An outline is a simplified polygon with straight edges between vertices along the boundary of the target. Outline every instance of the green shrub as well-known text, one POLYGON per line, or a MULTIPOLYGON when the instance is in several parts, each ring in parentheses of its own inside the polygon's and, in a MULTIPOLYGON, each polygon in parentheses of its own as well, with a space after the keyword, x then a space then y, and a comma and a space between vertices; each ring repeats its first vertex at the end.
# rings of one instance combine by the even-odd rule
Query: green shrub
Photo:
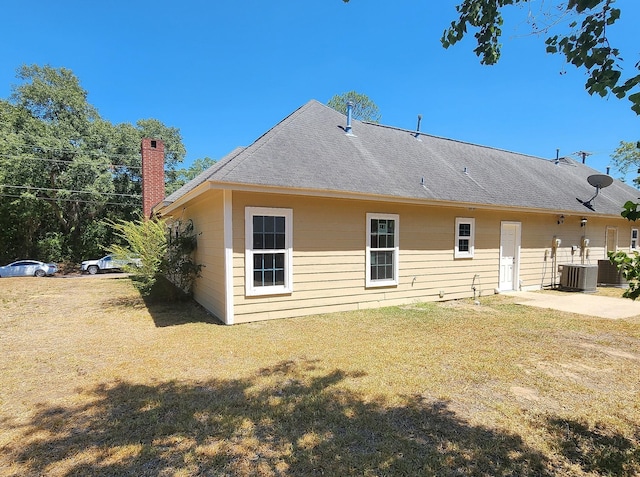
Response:
POLYGON ((168 247, 166 236, 166 222, 161 219, 154 218, 149 220, 141 219, 130 221, 120 220, 116 222, 108 222, 114 230, 115 235, 123 240, 126 245, 112 245, 107 249, 116 259, 129 261, 133 259, 138 259, 137 264, 124 266, 124 270, 132 274, 135 285, 143 295, 148 295, 157 278, 162 272, 162 267, 168 247))
POLYGON ((65 242, 63 234, 58 232, 50 232, 45 235, 45 237, 37 241, 37 255, 40 260, 51 262, 61 262, 65 258, 63 253, 64 243, 65 242))
POLYGON ((190 296, 196 278, 200 275, 201 265, 196 265, 193 260, 193 253, 197 247, 197 242, 192 221, 188 220, 187 222, 177 221, 173 223, 169 230, 169 241, 164 272, 165 272, 167 279, 183 292, 190 296))
POLYGON ((161 277, 162 286, 155 286, 156 292, 158 288, 166 288, 166 280, 178 289, 174 292, 165 294, 169 298, 182 297, 191 295, 195 279, 200 273, 201 266, 194 263, 192 256, 196 246, 196 239, 192 220, 185 223, 177 221, 170 224, 164 219, 153 218, 148 220, 140 219, 133 221, 127 221, 109 222, 116 236, 123 240, 124 245, 113 244, 108 250, 116 259, 125 260, 133 263, 124 267, 125 271, 130 272, 136 286, 145 297, 153 294, 154 286, 161 277))
POLYGON ((625 280, 627 280, 629 288, 623 293, 623 296, 635 300, 640 296, 640 254, 634 251, 632 254, 628 254, 622 251, 616 252, 608 252, 608 256, 610 261, 615 264, 625 280))

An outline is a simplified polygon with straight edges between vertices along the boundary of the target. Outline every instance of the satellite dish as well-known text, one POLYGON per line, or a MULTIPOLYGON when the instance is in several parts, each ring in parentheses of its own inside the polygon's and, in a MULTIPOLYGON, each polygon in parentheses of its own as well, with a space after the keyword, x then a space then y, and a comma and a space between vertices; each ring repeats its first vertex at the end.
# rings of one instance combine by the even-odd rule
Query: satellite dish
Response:
POLYGON ((603 174, 596 174, 590 175, 587 179, 588 183, 594 187, 599 188, 597 189, 605 188, 609 186, 613 183, 613 179, 611 176, 603 174))
POLYGON ((610 186, 613 182, 613 178, 611 176, 603 174, 596 174, 586 177, 589 184, 596 188, 596 194, 587 201, 583 201, 578 198, 576 198, 578 201, 591 210, 595 210, 594 209, 592 202, 598 195, 600 189, 610 186))

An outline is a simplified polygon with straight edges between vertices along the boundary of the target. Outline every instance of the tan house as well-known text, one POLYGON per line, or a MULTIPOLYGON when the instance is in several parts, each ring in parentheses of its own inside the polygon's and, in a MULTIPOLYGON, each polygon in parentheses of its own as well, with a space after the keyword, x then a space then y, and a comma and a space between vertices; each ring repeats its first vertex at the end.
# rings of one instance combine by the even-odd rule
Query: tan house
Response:
POLYGON ((636 200, 639 191, 617 180, 603 189, 589 184, 588 178, 599 173, 578 161, 566 158, 548 160, 396 128, 352 120, 317 101, 310 101, 264 134, 249 147, 237 149, 155 207, 159 215, 181 221, 192 221, 198 237, 196 262, 205 265, 193 291, 196 300, 226 324, 484 295, 507 290, 534 290, 559 284, 558 264, 597 264, 609 250, 629 250, 638 247, 638 229, 619 215, 626 200, 636 200))

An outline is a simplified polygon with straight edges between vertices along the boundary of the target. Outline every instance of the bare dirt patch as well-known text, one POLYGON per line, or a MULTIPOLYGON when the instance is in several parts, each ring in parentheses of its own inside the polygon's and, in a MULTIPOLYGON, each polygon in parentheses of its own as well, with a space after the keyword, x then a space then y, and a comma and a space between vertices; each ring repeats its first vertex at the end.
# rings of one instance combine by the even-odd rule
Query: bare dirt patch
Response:
POLYGON ((540 401, 540 397, 538 391, 532 388, 525 387, 519 386, 514 386, 509 389, 516 397, 524 399, 530 401, 540 401))
POLYGON ((585 348, 589 348, 595 350, 599 352, 613 357, 624 358, 637 361, 640 361, 640 354, 623 351, 612 347, 605 346, 601 346, 589 343, 582 343, 581 346, 585 348))

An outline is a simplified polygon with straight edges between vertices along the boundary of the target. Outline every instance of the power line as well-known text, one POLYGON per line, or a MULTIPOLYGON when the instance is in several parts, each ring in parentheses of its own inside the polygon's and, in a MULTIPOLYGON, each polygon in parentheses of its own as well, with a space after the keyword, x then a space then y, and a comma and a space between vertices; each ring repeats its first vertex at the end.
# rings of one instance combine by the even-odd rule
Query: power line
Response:
POLYGON ((119 158, 136 156, 140 157, 140 152, 136 152, 128 154, 107 153, 99 150, 82 150, 58 148, 49 148, 37 146, 31 146, 23 144, 18 146, 24 151, 33 153, 70 154, 82 154, 99 157, 110 157, 119 158))
MULTIPOLYGON (((50 191, 62 192, 77 193, 91 194, 95 192, 90 191, 86 191, 63 189, 50 188, 27 186, 20 186, 4 184, 0 184, 0 187, 5 187, 23 189, 31 190, 50 191)), ((141 195, 131 194, 114 193, 106 192, 96 192, 101 195, 119 196, 124 197, 141 198, 141 195)))
MULTIPOLYGON (((44 158, 40 157, 26 156, 20 156, 5 154, 0 154, 0 156, 7 159, 24 160, 37 160, 47 162, 67 164, 71 164, 71 161, 65 161, 67 160, 44 158)), ((132 166, 121 164, 105 164, 106 167, 111 168, 124 168, 140 170, 143 167, 139 166, 132 166)), ((93 163, 87 163, 93 165, 93 163)))
MULTIPOLYGON (((44 153, 49 152, 49 153, 78 154, 83 154, 101 157, 109 157, 120 158, 125 157, 140 156, 140 152, 136 152, 125 154, 111 153, 107 153, 100 150, 83 150, 59 148, 50 148, 25 144, 24 143, 17 146, 24 150, 40 153, 44 153)), ((165 150, 165 155, 179 155, 178 151, 165 150)))
MULTIPOLYGON (((33 199, 48 201, 52 201, 56 202, 58 201, 77 202, 90 204, 105 205, 128 206, 136 207, 140 207, 140 204, 125 203, 113 202, 102 202, 86 200, 74 199, 67 199, 51 198, 39 196, 34 196, 33 199)), ((0 193, 0 197, 26 198, 22 195, 8 194, 0 193)))

